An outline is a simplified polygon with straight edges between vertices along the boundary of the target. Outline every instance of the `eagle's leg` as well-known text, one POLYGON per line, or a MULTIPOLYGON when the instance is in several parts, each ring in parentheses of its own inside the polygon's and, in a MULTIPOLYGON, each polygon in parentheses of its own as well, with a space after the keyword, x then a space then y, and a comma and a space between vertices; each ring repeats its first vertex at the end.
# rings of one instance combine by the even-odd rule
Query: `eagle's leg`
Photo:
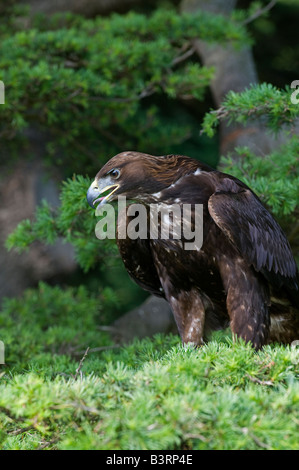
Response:
POLYGON ((252 344, 255 349, 260 349, 268 340, 270 324, 269 307, 269 295, 267 286, 259 275, 240 258, 234 260, 226 258, 220 265, 220 269, 224 285, 227 295, 226 303, 228 312, 230 319, 230 326, 233 333, 239 337, 252 344))
POLYGON ((178 330, 183 344, 191 343, 195 346, 199 346, 203 344, 205 317, 205 308, 204 299, 198 289, 194 287, 190 287, 190 282, 186 276, 182 275, 175 270, 172 270, 172 264, 168 263, 170 267, 166 268, 165 263, 165 253, 161 251, 163 256, 161 262, 157 250, 153 250, 153 255, 156 261, 156 268, 165 297, 171 307, 178 330))
POLYGON ((205 319, 205 311, 204 304, 197 289, 192 289, 189 291, 179 291, 169 290, 165 292, 168 301, 172 309, 181 339, 184 344, 191 343, 198 347, 203 344, 204 327, 205 319))

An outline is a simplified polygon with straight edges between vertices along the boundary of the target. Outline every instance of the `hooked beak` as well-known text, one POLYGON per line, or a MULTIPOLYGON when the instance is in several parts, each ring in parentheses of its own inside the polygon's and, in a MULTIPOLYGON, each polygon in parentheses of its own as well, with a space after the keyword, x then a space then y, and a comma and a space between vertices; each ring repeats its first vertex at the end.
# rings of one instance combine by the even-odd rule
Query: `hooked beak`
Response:
POLYGON ((89 205, 93 208, 95 208, 97 204, 102 205, 108 202, 114 192, 118 189, 119 185, 114 182, 107 180, 100 179, 93 182, 88 190, 87 195, 87 201, 89 205), (101 195, 112 189, 106 196, 101 196, 101 195))

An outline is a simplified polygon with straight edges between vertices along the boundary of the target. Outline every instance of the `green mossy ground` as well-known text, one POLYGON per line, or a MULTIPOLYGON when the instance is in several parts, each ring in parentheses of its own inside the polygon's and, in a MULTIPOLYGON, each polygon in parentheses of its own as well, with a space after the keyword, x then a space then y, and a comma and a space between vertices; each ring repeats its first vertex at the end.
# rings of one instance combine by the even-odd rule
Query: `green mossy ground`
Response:
POLYGON ((6 301, 1 313, 1 338, 6 344, 6 366, 1 366, 0 381, 0 448, 5 450, 20 449, 151 449, 155 450, 200 449, 298 449, 299 433, 299 417, 298 348, 278 345, 268 346, 258 353, 242 342, 233 342, 228 332, 215 333, 208 344, 197 350, 182 347, 178 337, 158 335, 153 340, 145 339, 120 348, 109 349, 111 342, 106 333, 99 331, 101 312, 109 300, 104 295, 101 301, 89 295, 83 288, 64 291, 41 284, 38 290, 27 290, 23 299, 6 301), (92 348, 80 365, 87 347, 92 348), (106 350, 94 351, 98 344, 106 350))

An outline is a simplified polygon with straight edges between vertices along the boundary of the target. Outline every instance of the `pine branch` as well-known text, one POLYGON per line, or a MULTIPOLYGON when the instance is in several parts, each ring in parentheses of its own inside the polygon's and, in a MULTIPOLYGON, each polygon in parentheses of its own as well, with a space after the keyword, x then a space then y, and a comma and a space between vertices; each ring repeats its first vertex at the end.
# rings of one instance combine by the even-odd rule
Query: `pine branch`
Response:
POLYGON ((246 25, 253 21, 264 14, 268 12, 277 4, 277 0, 271 0, 265 7, 261 8, 260 8, 248 18, 242 22, 242 25, 246 25))

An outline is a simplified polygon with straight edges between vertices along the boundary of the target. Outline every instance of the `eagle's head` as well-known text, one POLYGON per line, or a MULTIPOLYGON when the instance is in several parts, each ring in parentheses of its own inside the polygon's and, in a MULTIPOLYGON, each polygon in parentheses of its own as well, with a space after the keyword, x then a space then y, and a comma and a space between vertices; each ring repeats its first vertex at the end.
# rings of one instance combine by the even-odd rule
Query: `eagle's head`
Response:
POLYGON ((155 199, 156 194, 173 184, 183 176, 192 173, 201 166, 199 162, 188 157, 177 155, 155 156, 138 152, 128 151, 116 155, 107 162, 97 174, 87 193, 87 200, 90 206, 94 208, 99 204, 103 205, 114 200, 120 195, 142 202, 150 202, 155 199))

